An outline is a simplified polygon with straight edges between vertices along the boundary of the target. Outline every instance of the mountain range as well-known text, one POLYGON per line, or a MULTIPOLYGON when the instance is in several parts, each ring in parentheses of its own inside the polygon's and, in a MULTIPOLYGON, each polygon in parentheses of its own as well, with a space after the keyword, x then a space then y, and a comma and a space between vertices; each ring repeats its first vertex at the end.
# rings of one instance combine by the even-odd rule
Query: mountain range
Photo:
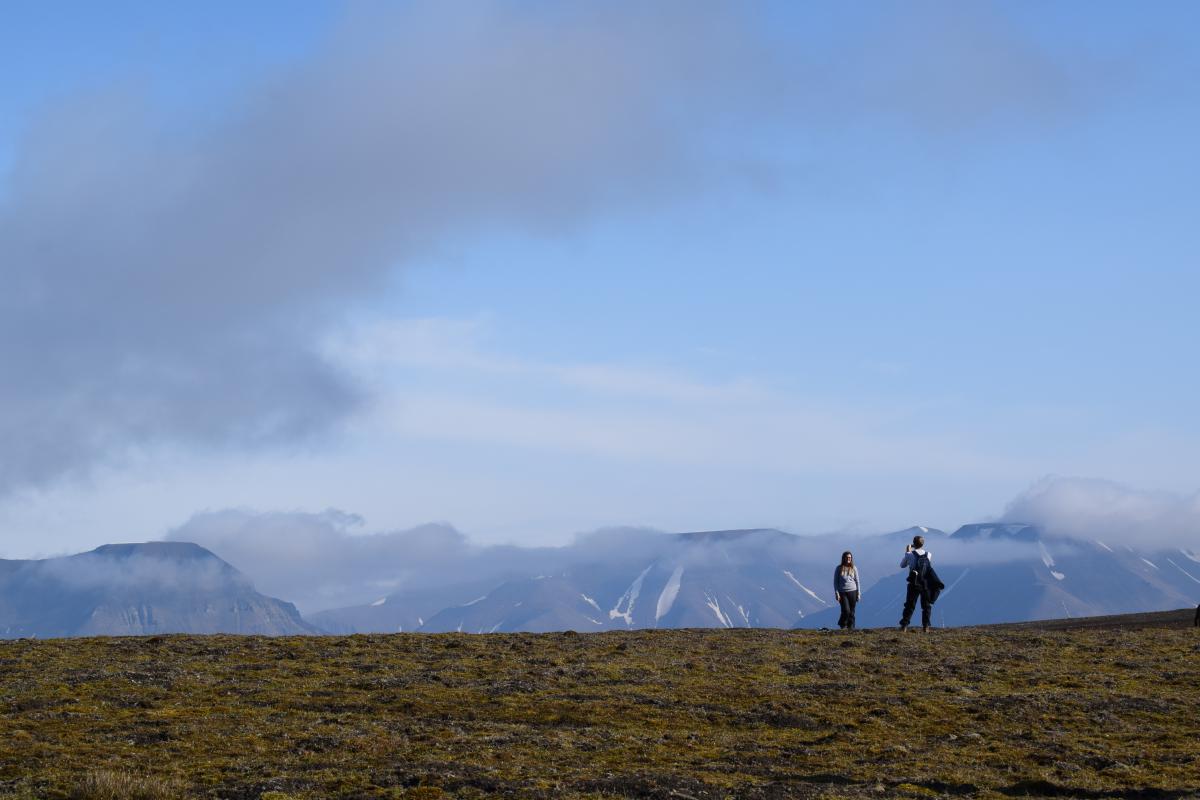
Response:
POLYGON ((292 604, 257 593, 250 578, 204 547, 184 542, 108 545, 80 555, 31 561, 0 561, 0 637, 39 636, 131 635, 168 632, 294 634, 419 631, 424 632, 600 631, 657 628, 750 627, 835 627, 838 614, 831 578, 843 548, 853 550, 865 586, 858 612, 859 627, 895 626, 905 594, 905 574, 898 566, 905 545, 922 534, 946 588, 934 609, 935 627, 1153 611, 1192 606, 1200 599, 1200 555, 1186 549, 1141 551, 1130 544, 1050 537, 1032 525, 984 522, 961 527, 952 534, 922 526, 864 538, 802 537, 769 528, 650 535, 580 542, 530 560, 532 575, 511 571, 504 578, 445 580, 431 587, 400 590, 359 606, 321 611, 303 619, 292 604))
MULTIPOLYGON (((480 586, 440 586, 436 603, 428 593, 399 593, 383 597, 368 606, 326 611, 312 619, 324 628, 346 632, 381 632, 402 630, 483 632, 708 627, 835 627, 839 611, 833 595, 832 574, 846 541, 831 537, 801 537, 770 529, 723 531, 663 535, 654 549, 627 557, 610 554, 599 560, 591 552, 557 572, 504 581, 483 592, 480 586)), ((917 534, 924 536, 947 589, 935 607, 934 625, 962 625, 1140 612, 1194 606, 1200 599, 1200 555, 1184 549, 1142 551, 1127 545, 1049 537, 1031 525, 982 523, 963 526, 952 534, 922 526, 851 541, 865 589, 858 613, 859 626, 891 626, 897 624, 906 589, 906 574, 898 566, 906 544, 917 534)))

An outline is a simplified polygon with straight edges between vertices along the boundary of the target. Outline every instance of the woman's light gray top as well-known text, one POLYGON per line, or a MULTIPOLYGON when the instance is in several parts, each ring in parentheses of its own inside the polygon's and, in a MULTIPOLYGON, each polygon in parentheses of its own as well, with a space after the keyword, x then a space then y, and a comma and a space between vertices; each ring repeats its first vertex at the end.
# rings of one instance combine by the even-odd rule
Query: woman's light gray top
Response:
POLYGON ((840 593, 845 593, 859 591, 860 582, 857 567, 852 567, 850 574, 843 574, 840 564, 835 568, 834 581, 835 592, 840 593))

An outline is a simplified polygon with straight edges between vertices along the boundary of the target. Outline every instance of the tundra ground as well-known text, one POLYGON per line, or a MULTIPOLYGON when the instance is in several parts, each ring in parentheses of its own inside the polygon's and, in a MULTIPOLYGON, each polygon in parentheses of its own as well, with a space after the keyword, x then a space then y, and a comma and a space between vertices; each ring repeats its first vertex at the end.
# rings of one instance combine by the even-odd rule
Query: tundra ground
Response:
POLYGON ((674 630, 595 634, 393 635, 276 638, 190 635, 0 642, 0 798, 479 798, 817 798, 1066 796, 1108 798, 1200 798, 1200 630, 1184 627, 1112 626, 1069 630, 994 627, 902 634, 896 631, 674 630))

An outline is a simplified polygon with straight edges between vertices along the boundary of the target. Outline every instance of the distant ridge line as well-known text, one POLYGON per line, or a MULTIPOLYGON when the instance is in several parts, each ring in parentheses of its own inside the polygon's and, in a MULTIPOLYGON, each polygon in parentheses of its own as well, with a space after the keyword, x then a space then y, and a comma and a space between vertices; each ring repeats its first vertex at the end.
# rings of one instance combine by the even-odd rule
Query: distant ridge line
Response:
POLYGON ((964 626, 960 626, 956 629, 991 629, 996 628, 1042 630, 1109 629, 1180 628, 1192 627, 1196 608, 1185 608, 1168 611, 1148 612, 1125 614, 1055 619, 964 626))
POLYGON ((727 541, 740 539, 757 534, 765 534, 778 537, 793 538, 799 538, 795 535, 773 528, 750 528, 748 529, 736 529, 690 532, 667 534, 677 539, 685 541, 727 541))

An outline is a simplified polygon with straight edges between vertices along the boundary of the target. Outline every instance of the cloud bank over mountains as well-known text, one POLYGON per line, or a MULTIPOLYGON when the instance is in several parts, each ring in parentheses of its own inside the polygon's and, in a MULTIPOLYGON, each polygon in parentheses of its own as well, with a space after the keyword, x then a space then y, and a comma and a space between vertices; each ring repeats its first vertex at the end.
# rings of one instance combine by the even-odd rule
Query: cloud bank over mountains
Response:
POLYGON ((1004 520, 1026 522, 1037 525, 1050 534, 1085 539, 1102 539, 1111 544, 1123 543, 1141 547, 1188 547, 1200 550, 1200 491, 1188 494, 1139 490, 1106 480, 1072 477, 1048 477, 1036 483, 1010 503, 1002 516, 1004 520))
MULTIPOLYGON (((709 563, 736 564, 743 555, 747 563, 760 561, 766 551, 782 562, 836 565, 843 549, 851 549, 871 582, 893 571, 910 532, 884 546, 871 536, 824 535, 747 540, 700 540, 683 549, 675 539, 648 528, 611 528, 577 535, 570 544, 560 547, 523 547, 512 545, 477 545, 448 524, 433 524, 402 531, 364 533, 365 520, 339 511, 272 513, 231 510, 196 515, 167 538, 200 544, 252 577, 259 592, 292 600, 304 613, 366 603, 387 595, 461 585, 493 586, 508 580, 554 573, 583 564, 625 565, 673 558, 690 570, 709 563), (870 552, 856 549, 870 543, 870 552)), ((1077 539, 1090 550, 1097 539, 1113 547, 1126 543, 1139 548, 1187 548, 1200 553, 1200 511, 1195 498, 1140 491, 1101 481, 1075 478, 1046 478, 1012 501, 995 524, 1020 523, 1038 526, 1047 537, 1077 539)), ((1018 560, 1038 561, 1049 556, 1041 543, 1003 537, 965 540, 942 538, 935 533, 928 540, 940 566, 972 567, 1018 560)), ((1059 555, 1072 552, 1072 544, 1059 542, 1053 546, 1059 555)))
POLYGON ((234 566, 252 577, 259 592, 292 600, 304 612, 365 602, 402 589, 426 589, 445 582, 466 583, 478 580, 497 580, 554 562, 552 549, 472 545, 463 534, 446 524, 431 524, 403 531, 361 532, 363 519, 335 510, 316 513, 227 510, 198 514, 168 535, 169 540, 194 542, 213 551, 234 566))

